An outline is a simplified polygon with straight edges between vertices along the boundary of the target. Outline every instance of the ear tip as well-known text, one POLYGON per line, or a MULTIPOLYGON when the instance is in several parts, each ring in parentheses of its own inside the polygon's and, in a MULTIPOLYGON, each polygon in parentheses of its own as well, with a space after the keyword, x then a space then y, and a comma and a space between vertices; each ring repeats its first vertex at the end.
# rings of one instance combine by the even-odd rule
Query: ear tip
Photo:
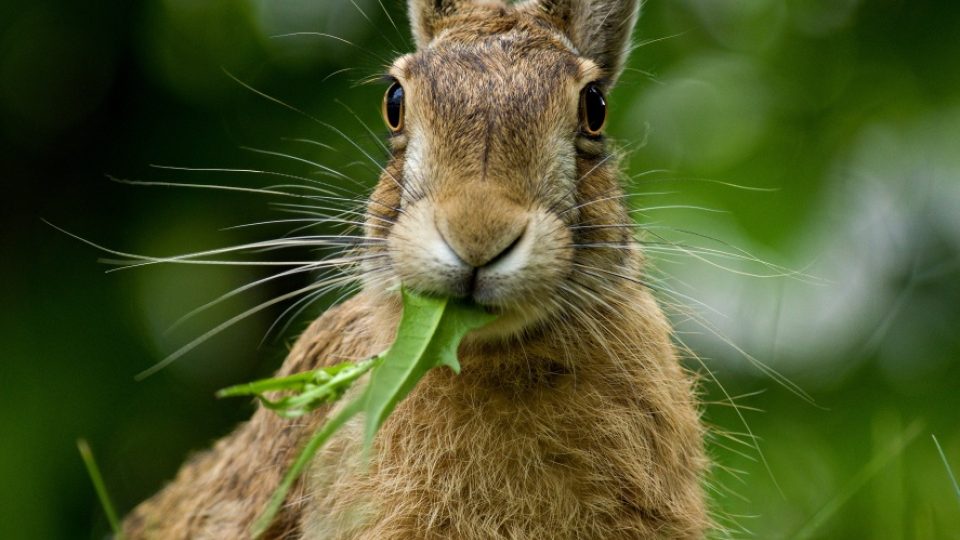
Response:
POLYGON ((530 0, 544 7, 560 10, 556 13, 565 13, 568 18, 567 24, 561 28, 573 42, 582 56, 592 59, 601 67, 611 87, 617 80, 631 50, 631 37, 646 0, 530 0))
POLYGON ((435 23, 440 19, 455 14, 457 10, 467 5, 476 3, 477 0, 408 0, 408 15, 414 40, 418 48, 426 46, 433 38, 436 33, 435 23))

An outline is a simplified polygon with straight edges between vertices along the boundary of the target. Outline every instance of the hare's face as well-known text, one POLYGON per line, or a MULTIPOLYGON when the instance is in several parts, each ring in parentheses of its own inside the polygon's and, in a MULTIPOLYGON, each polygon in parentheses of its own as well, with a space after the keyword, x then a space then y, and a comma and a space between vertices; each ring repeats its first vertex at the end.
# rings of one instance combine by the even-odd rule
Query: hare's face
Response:
POLYGON ((368 286, 401 285, 423 293, 468 298, 504 315, 498 330, 510 334, 558 311, 580 308, 597 295, 590 291, 630 262, 629 249, 607 249, 606 244, 629 245, 626 216, 619 202, 614 160, 607 153, 602 133, 606 110, 603 93, 617 73, 581 53, 560 25, 564 19, 544 10, 544 4, 530 2, 516 6, 462 3, 420 24, 430 26, 429 40, 419 34, 420 50, 397 60, 388 71, 392 82, 384 100, 384 115, 392 133, 393 155, 371 200, 368 234, 386 239, 382 254, 367 267, 368 286))

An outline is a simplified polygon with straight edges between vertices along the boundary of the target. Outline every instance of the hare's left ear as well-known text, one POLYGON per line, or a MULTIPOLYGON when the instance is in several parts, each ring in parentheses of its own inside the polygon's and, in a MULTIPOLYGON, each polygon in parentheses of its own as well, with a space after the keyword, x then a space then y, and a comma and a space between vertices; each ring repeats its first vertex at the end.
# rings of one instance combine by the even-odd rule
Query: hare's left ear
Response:
POLYGON ((418 48, 422 48, 429 44, 437 32, 437 22, 444 17, 454 14, 458 9, 467 4, 471 3, 471 0, 409 0, 409 16, 413 35, 418 48))
POLYGON ((529 0, 522 5, 521 9, 537 12, 549 19, 563 31, 578 50, 579 54, 596 62, 603 70, 610 86, 621 73, 630 48, 630 40, 634 26, 638 18, 642 0, 529 0))

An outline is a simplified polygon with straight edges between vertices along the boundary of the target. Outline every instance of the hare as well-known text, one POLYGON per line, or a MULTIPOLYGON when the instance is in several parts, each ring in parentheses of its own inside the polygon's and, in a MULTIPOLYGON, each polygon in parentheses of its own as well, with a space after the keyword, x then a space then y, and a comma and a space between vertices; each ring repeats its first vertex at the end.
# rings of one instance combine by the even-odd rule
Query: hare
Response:
MULTIPOLYGON (((530 0, 512 4, 499 1, 409 0, 409 10, 417 51, 397 59, 388 69, 390 84, 382 105, 392 153, 367 206, 363 292, 320 317, 300 337, 279 371, 284 376, 348 358, 360 360, 389 346, 400 314, 399 285, 421 293, 466 298, 500 315, 494 323, 468 336, 459 349, 462 374, 434 369, 400 405, 379 432, 369 460, 361 460, 361 424, 348 425, 316 456, 265 537, 324 539, 603 539, 702 538, 710 526, 702 482, 707 467, 694 378, 680 366, 665 318, 644 281, 644 260, 624 202, 616 155, 604 135, 606 96, 621 73, 640 6, 638 0, 530 0)), ((326 410, 297 421, 285 420, 260 407, 248 422, 187 463, 167 487, 132 511, 123 524, 128 538, 245 538, 300 447, 324 421, 326 410)))

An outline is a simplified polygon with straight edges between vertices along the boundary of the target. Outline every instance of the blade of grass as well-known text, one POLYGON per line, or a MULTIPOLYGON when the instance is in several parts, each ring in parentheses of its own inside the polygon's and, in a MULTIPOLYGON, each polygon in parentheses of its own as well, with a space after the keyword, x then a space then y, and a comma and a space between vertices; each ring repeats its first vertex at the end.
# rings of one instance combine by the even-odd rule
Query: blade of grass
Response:
POLYGON ((920 421, 916 421, 907 428, 902 437, 884 451, 873 457, 851 480, 848 484, 819 510, 814 515, 802 528, 793 535, 793 540, 805 540, 813 537, 817 530, 840 510, 844 504, 858 492, 892 460, 903 452, 906 447, 918 436, 924 424, 920 421))
POLYGON ((122 533, 119 520, 116 512, 107 492, 101 473, 96 463, 91 449, 87 441, 83 439, 77 439, 77 446, 90 478, 114 534, 115 540, 122 540, 122 533))
POLYGON ((951 481, 959 502, 960 502, 960 486, 943 450, 937 438, 933 433, 931 436, 947 471, 948 476, 951 481))

